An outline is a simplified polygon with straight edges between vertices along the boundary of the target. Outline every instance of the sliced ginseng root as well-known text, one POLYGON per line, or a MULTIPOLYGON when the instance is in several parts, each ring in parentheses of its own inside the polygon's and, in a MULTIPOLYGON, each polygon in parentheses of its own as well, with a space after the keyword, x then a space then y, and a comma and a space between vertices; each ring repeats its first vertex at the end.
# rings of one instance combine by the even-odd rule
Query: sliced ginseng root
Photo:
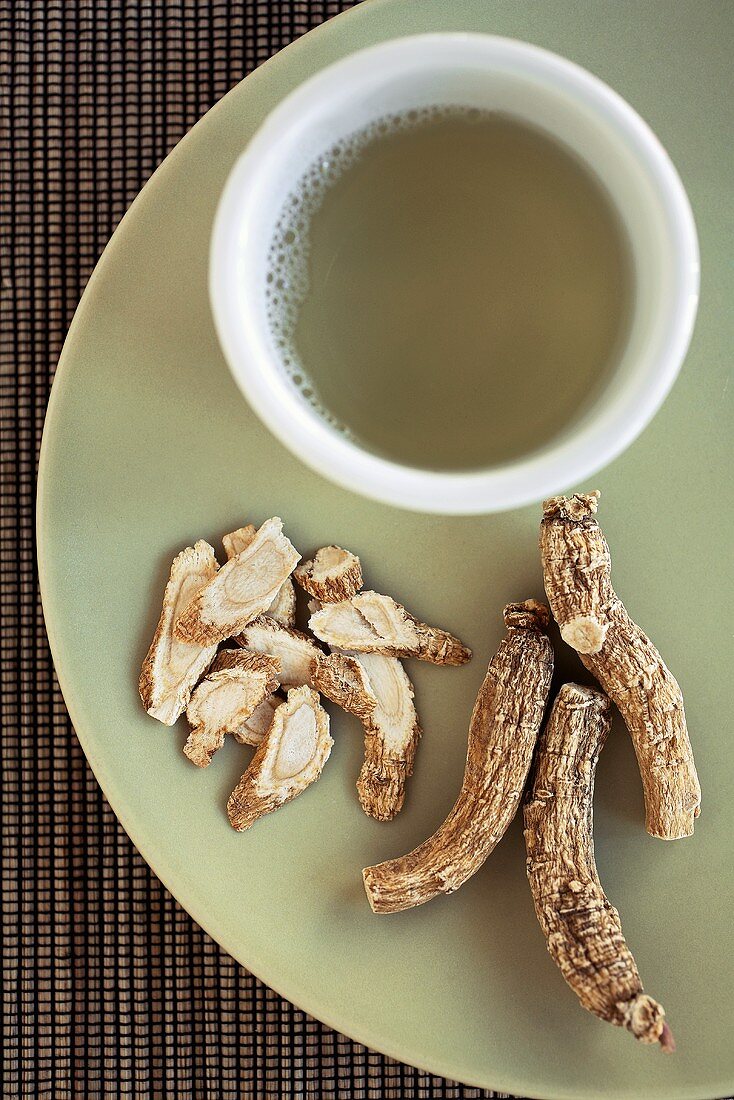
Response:
POLYGON ((312 661, 310 672, 310 681, 313 687, 348 713, 355 715, 364 723, 370 720, 377 706, 377 701, 365 670, 355 656, 342 653, 321 654, 312 661))
MULTIPOLYGON (((266 614, 283 625, 290 627, 295 626, 296 604, 295 590, 292 579, 288 577, 282 584, 270 606, 266 610, 266 614)), ((228 560, 240 553, 252 542, 257 532, 256 528, 252 525, 248 525, 223 536, 222 540, 228 560)))
POLYGON ((285 688, 298 687, 311 682, 311 671, 313 662, 323 656, 323 652, 311 637, 294 629, 284 626, 268 616, 260 616, 246 627, 236 638, 237 643, 255 652, 269 654, 278 658, 280 662, 280 682, 285 688))
POLYGON ((207 675, 193 692, 186 713, 191 729, 183 750, 190 761, 200 767, 208 766, 214 754, 223 744, 227 733, 235 733, 279 685, 279 662, 276 658, 241 650, 223 650, 218 656, 207 675))
POLYGON ((364 761, 356 784, 360 803, 366 814, 380 821, 392 820, 403 806, 407 779, 412 775, 417 746, 421 731, 415 707, 413 686, 399 659, 375 654, 360 654, 355 657, 366 674, 377 704, 365 726, 365 752, 364 761))
POLYGON ((334 745, 329 732, 329 718, 320 704, 318 695, 307 686, 288 690, 287 700, 277 707, 270 729, 228 801, 227 809, 230 822, 238 832, 247 829, 257 820, 299 795, 319 777, 334 745))
POLYGON ((357 593, 362 586, 363 581, 360 560, 352 553, 339 547, 330 545, 319 549, 312 560, 301 563, 294 572, 294 577, 301 587, 311 596, 324 603, 334 603, 349 599, 357 593))
POLYGON ((670 840, 691 835, 700 809, 701 793, 688 734, 681 689, 651 641, 632 620, 612 587, 610 550, 595 518, 599 492, 552 499, 545 502, 540 539, 546 593, 564 640, 578 652, 585 666, 590 670, 619 709, 632 736, 644 788, 647 831, 654 836, 670 840))
POLYGON ((176 637, 182 640, 210 644, 227 639, 242 631, 246 625, 268 609, 299 560, 299 554, 282 532, 282 522, 277 516, 262 525, 251 542, 225 564, 212 579, 202 588, 177 621, 175 628, 176 637))
POLYGON ((236 556, 249 546, 255 537, 257 529, 254 525, 249 524, 222 536, 222 541, 228 561, 236 556))
POLYGON ((312 671, 313 686, 338 705, 361 720, 365 731, 365 759, 356 784, 360 803, 369 816, 382 821, 390 820, 401 810, 404 801, 406 781, 412 773, 417 744, 421 732, 413 701, 413 687, 399 659, 373 654, 353 654, 335 653, 315 661, 312 671))
POLYGON ((311 615, 309 626, 317 637, 331 646, 360 653, 375 653, 396 657, 412 657, 440 665, 457 665, 468 662, 472 652, 456 638, 444 630, 430 626, 416 619, 392 598, 372 591, 364 591, 354 596, 351 600, 325 604, 311 615))
POLYGON ((409 854, 363 870, 366 893, 375 913, 396 912, 422 904, 441 893, 453 893, 480 868, 505 832, 519 806, 548 695, 553 667, 553 651, 546 633, 549 617, 548 608, 532 600, 504 608, 504 619, 508 632, 490 663, 474 707, 470 724, 466 767, 461 792, 451 812, 435 834, 409 854))
POLYGON ((292 581, 289 577, 281 586, 274 600, 266 611, 266 615, 288 628, 293 628, 296 620, 296 592, 292 581))
POLYGON ((270 727, 276 709, 283 701, 283 697, 278 694, 272 694, 267 698, 236 728, 231 731, 234 737, 239 743, 257 747, 262 742, 270 727))
POLYGON ((596 871, 592 829, 592 802, 596 763, 610 726, 608 698, 596 690, 567 683, 559 692, 537 750, 531 786, 524 808, 527 871, 537 916, 547 941, 548 951, 584 1007, 599 1018, 627 1029, 643 1043, 659 1042, 666 1053, 675 1049, 662 1006, 644 993, 635 961, 624 939, 618 913, 605 896, 596 871))
POLYGON ((173 725, 186 708, 195 685, 209 667, 217 652, 217 644, 204 645, 183 641, 173 634, 176 621, 193 598, 217 574, 218 566, 212 546, 200 539, 193 547, 187 547, 173 561, 164 594, 163 607, 153 640, 142 667, 139 683, 139 692, 145 708, 150 715, 166 725, 173 725))

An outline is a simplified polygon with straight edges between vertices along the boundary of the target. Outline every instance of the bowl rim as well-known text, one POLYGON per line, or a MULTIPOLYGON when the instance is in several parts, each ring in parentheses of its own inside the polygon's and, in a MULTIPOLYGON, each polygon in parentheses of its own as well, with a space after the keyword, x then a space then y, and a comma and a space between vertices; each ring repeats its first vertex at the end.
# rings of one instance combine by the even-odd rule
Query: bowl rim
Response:
POLYGON ((586 69, 550 51, 518 40, 479 33, 452 32, 422 34, 390 39, 348 55, 299 85, 270 113, 237 159, 223 190, 215 216, 210 246, 209 295, 216 331, 234 379, 260 419, 293 454, 313 470, 345 488, 380 502, 422 512, 452 515, 489 514, 532 503, 588 478, 627 448, 655 415, 674 383, 688 349, 697 312, 701 262, 692 208, 675 166, 651 128, 619 94, 586 69), (264 162, 313 115, 349 81, 354 84, 408 65, 419 66, 454 55, 458 62, 472 57, 490 65, 520 66, 523 74, 543 78, 579 98, 624 138, 648 178, 661 208, 675 259, 671 293, 660 307, 665 333, 658 352, 634 371, 614 399, 600 402, 572 433, 506 465, 477 470, 446 472, 406 466, 369 452, 332 430, 290 385, 260 330, 259 312, 252 302, 241 302, 237 289, 242 239, 257 220, 256 190, 264 162))

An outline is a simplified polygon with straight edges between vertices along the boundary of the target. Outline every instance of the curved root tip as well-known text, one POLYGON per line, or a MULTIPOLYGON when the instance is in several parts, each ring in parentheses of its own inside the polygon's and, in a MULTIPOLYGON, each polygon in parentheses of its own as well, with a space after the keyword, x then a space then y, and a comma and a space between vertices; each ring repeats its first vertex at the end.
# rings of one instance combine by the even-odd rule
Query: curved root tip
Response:
POLYGON ((577 652, 583 654, 594 654, 599 652, 603 646, 609 624, 603 624, 594 615, 582 615, 571 619, 561 627, 560 631, 562 639, 577 652))
POLYGON ((245 831, 252 824, 243 813, 241 813, 238 809, 228 813, 230 824, 235 831, 245 831))
POLYGON ((366 895, 371 908, 374 913, 378 914, 382 911, 379 905, 379 895, 373 892, 371 877, 371 866, 363 869, 362 873, 363 883, 366 895))
POLYGON ((518 603, 513 603, 506 605, 503 611, 503 619, 507 628, 516 628, 533 629, 545 632, 550 621, 550 612, 546 605, 533 599, 518 603))
POLYGON ((365 760, 356 784, 360 804, 367 815, 379 821, 388 821, 393 819, 401 809, 405 798, 406 772, 405 768, 393 767, 386 767, 382 770, 365 760))
POLYGON ((667 1023, 664 1020, 659 1041, 662 1051, 667 1054, 674 1053, 676 1049, 675 1041, 671 1030, 667 1023))
POLYGON ((640 993, 627 1002, 618 1006, 622 1013, 622 1024, 634 1035, 636 1039, 644 1044, 653 1044, 659 1042, 664 1052, 673 1052, 675 1046, 671 1031, 665 1020, 665 1012, 661 1005, 648 995, 644 993, 640 993))
POLYGON ((543 513, 545 519, 553 517, 563 520, 580 520, 593 515, 597 512, 599 498, 601 494, 599 490, 595 490, 587 494, 575 494, 569 497, 561 496, 552 497, 543 502, 543 513))
POLYGON ((652 805, 648 808, 646 815, 646 831, 655 838, 669 841, 684 839, 694 835, 695 827, 695 819, 700 815, 700 803, 693 807, 685 807, 678 804, 670 806, 652 805))

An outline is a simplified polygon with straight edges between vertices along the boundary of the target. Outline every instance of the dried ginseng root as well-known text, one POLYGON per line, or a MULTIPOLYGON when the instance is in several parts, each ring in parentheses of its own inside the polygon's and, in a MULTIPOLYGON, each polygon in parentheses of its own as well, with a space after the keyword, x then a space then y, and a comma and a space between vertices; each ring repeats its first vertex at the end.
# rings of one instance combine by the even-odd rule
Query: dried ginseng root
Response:
POLYGON ((249 524, 222 536, 222 541, 228 561, 230 560, 249 546, 255 537, 257 529, 254 525, 249 524))
POLYGON ((269 729, 276 709, 284 701, 282 696, 276 693, 266 698, 239 726, 231 731, 233 736, 239 743, 256 747, 261 744, 269 729))
POLYGON ((214 754, 223 744, 227 733, 235 734, 257 708, 269 697, 279 684, 279 662, 276 658, 241 650, 223 650, 218 656, 207 675, 193 692, 186 713, 191 729, 183 750, 190 761, 200 767, 208 766, 214 754))
MULTIPOLYGON (((287 627, 295 626, 296 608, 296 599, 295 590, 292 579, 288 577, 281 586, 273 601, 266 610, 267 615, 287 627)), ((247 525, 223 536, 222 540, 228 560, 240 553, 253 541, 258 530, 252 525, 247 525)))
POLYGON ((644 788, 647 832, 664 840, 691 836, 700 808, 701 794, 688 735, 681 689, 651 641, 632 620, 612 587, 610 551, 595 518, 599 492, 552 499, 545 502, 540 537, 545 586, 550 606, 565 641, 573 647, 619 709, 632 736, 644 788))
POLYGON ((546 633, 549 617, 548 608, 532 600, 504 608, 504 621, 509 632, 491 661, 471 716, 466 766, 461 793, 449 815, 435 834, 408 855, 366 868, 363 873, 366 893, 375 913, 395 912, 417 906, 442 893, 453 893, 479 869, 500 840, 518 809, 549 691, 553 667, 553 651, 546 633))
POLYGON ((378 703, 365 726, 365 757, 356 785, 361 806, 368 815, 380 821, 392 820, 403 806, 407 779, 412 775, 416 751, 421 731, 415 707, 413 686, 399 659, 375 654, 360 654, 355 656, 366 675, 378 703))
POLYGON ((363 580, 360 560, 352 553, 339 547, 330 545, 319 549, 312 560, 301 563, 294 572, 294 577, 301 587, 311 596, 324 603, 334 603, 349 599, 357 593, 362 586, 363 580))
POLYGON ((174 635, 175 623, 192 599, 217 574, 218 566, 212 546, 200 539, 193 547, 187 547, 173 561, 164 595, 162 611, 151 646, 143 664, 139 681, 139 692, 146 710, 150 715, 166 725, 173 725, 186 708, 195 685, 209 667, 217 652, 217 644, 204 645, 180 640, 174 635))
POLYGON ((623 936, 618 912, 603 893, 595 865, 592 828, 592 802, 596 763, 610 726, 608 699, 601 692, 574 684, 562 686, 539 742, 531 786, 524 809, 527 869, 536 911, 550 954, 585 1009, 604 1020, 627 1029, 644 1044, 659 1042, 666 1053, 675 1049, 662 1006, 644 993, 636 965, 623 936))
POLYGON ((287 700, 277 707, 270 729, 228 801, 227 809, 230 822, 238 832, 247 829, 258 819, 296 797, 319 777, 334 745, 329 732, 329 718, 320 704, 318 695, 307 686, 289 690, 287 700))
POLYGON ((364 723, 370 720, 377 706, 377 701, 366 673, 356 657, 342 653, 329 654, 321 654, 312 661, 310 672, 310 681, 313 687, 348 713, 355 715, 364 723))
POLYGON ((441 665, 458 665, 468 662, 472 652, 456 638, 444 630, 430 626, 416 619, 392 598, 372 591, 363 591, 349 600, 324 605, 311 615, 309 625, 316 637, 333 647, 360 653, 378 653, 385 656, 400 657, 411 657, 441 665))
POLYGON ((265 522, 248 545, 227 562, 191 602, 175 624, 175 635, 182 640, 210 644, 224 640, 241 632, 245 626, 269 607, 299 560, 299 555, 282 531, 282 522, 277 516, 265 522))
POLYGON ((268 616, 260 616, 246 627, 236 638, 238 644, 257 653, 270 654, 278 658, 280 663, 280 682, 284 688, 297 687, 311 683, 312 662, 324 654, 319 646, 307 635, 299 631, 284 626, 268 616))
POLYGON ((362 721, 365 732, 365 758, 357 783, 360 804, 368 815, 380 821, 391 820, 401 809, 404 801, 406 781, 412 773, 416 749, 421 732, 413 701, 413 687, 399 659, 373 654, 350 654, 337 653, 322 658, 315 663, 312 671, 313 685, 328 698, 362 721))

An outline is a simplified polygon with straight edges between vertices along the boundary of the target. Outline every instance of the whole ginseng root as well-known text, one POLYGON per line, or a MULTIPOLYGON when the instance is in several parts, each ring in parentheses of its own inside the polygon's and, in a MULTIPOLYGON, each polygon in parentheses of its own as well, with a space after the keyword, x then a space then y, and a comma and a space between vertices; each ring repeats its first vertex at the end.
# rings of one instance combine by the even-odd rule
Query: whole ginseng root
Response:
POLYGON ((608 699, 601 692, 574 684, 565 684, 559 692, 546 727, 539 740, 524 813, 527 871, 537 916, 547 941, 548 951, 585 1009, 609 1023, 627 1028, 641 1043, 659 1043, 666 1053, 675 1049, 663 1008, 644 992, 635 961, 623 937, 619 915, 604 894, 596 871, 592 830, 592 802, 596 763, 610 726, 608 699))
POLYGON ((563 639, 575 650, 620 711, 633 741, 644 789, 647 832, 662 839, 676 839, 693 835, 694 821, 700 811, 701 793, 689 739, 680 687, 647 635, 634 623, 612 587, 610 550, 595 518, 599 492, 547 499, 541 524, 540 543, 546 594, 563 639))
POLYGON ((372 909, 377 913, 393 913, 420 905, 441 894, 449 894, 460 888, 481 866, 499 842, 519 807, 550 688, 553 666, 553 651, 546 633, 549 620, 548 607, 533 600, 509 605, 503 610, 507 634, 490 663, 472 713, 468 739, 467 760, 462 787, 457 800, 445 821, 430 838, 406 855, 363 869, 364 886, 372 909))

